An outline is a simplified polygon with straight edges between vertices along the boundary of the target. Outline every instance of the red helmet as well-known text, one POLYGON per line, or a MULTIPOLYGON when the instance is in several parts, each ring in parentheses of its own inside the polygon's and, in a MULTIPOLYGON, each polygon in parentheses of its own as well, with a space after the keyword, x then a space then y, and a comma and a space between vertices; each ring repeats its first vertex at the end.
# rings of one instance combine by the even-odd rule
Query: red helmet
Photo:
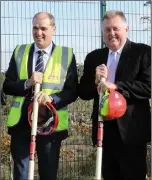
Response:
MULTIPOLYGON (((53 133, 57 127, 58 125, 58 117, 57 112, 53 105, 52 104, 48 102, 48 103, 45 104, 47 105, 39 105, 38 115, 37 132, 38 134, 43 135, 48 135, 53 133)), ((33 103, 31 103, 28 107, 28 119, 30 126, 32 125, 33 115, 33 103)))
POLYGON ((106 90, 102 98, 101 97, 101 101, 99 107, 99 111, 100 115, 104 117, 104 119, 110 120, 113 119, 119 118, 123 116, 126 110, 127 106, 126 100, 125 99, 118 91, 112 90, 106 90))

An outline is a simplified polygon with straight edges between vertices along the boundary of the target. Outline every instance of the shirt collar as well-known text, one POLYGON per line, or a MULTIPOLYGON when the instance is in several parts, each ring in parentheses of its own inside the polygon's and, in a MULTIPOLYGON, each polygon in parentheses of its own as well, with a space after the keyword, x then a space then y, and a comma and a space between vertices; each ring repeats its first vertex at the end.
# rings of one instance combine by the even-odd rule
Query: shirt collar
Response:
MULTIPOLYGON (((122 51, 124 46, 122 47, 116 51, 118 54, 121 54, 122 51)), ((113 52, 110 48, 109 50, 109 54, 111 54, 113 52)))
POLYGON ((52 48, 53 43, 51 42, 49 46, 47 48, 43 49, 39 49, 37 45, 36 44, 35 42, 34 45, 34 49, 35 53, 39 51, 40 50, 46 51, 44 52, 47 53, 49 56, 51 54, 52 48))
MULTIPOLYGON (((120 56, 121 54, 121 53, 126 42, 125 42, 123 46, 119 49, 116 51, 120 56)), ((109 54, 111 54, 113 52, 110 48, 109 50, 109 54)))

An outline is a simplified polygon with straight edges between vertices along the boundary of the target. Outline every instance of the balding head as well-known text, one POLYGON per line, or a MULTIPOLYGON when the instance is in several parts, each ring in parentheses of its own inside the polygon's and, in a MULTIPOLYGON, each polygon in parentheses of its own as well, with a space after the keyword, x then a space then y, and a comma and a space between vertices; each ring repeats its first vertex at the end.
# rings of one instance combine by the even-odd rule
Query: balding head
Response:
POLYGON ((50 21, 50 25, 55 26, 55 19, 53 15, 47 12, 40 12, 34 15, 32 23, 34 23, 34 20, 38 18, 42 20, 48 18, 50 21))

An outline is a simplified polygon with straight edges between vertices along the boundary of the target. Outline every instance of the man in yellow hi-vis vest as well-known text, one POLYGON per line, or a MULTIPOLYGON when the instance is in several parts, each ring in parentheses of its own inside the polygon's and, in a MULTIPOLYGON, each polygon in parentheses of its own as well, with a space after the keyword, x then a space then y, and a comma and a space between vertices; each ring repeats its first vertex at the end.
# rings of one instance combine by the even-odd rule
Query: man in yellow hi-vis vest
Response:
POLYGON ((33 33, 34 43, 30 44, 20 45, 17 46, 14 51, 10 61, 9 67, 6 73, 6 78, 3 85, 4 94, 13 95, 13 99, 7 121, 8 132, 11 136, 11 152, 14 162, 14 180, 28 180, 29 156, 29 149, 31 128, 28 122, 28 107, 31 102, 31 99, 33 95, 33 88, 36 83, 41 83, 42 90, 35 96, 40 105, 48 102, 52 103, 56 109, 58 114, 59 120, 58 126, 53 134, 45 136, 37 135, 37 142, 36 147, 38 158, 39 174, 41 180, 56 180, 61 142, 64 139, 68 137, 68 116, 67 105, 75 101, 77 97, 77 87, 78 81, 75 57, 71 48, 58 46, 53 43, 52 38, 56 30, 55 21, 53 15, 46 12, 40 12, 35 15, 32 20, 33 28, 33 33), (44 53, 40 55, 40 51, 44 53), (43 61, 39 62, 41 58, 43 61))

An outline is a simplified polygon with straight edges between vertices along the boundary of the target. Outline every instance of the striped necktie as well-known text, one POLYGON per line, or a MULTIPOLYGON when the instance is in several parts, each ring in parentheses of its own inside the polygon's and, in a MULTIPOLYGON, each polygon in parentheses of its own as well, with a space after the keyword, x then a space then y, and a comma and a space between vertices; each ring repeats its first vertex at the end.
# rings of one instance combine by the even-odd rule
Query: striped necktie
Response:
POLYGON ((38 57, 36 62, 35 71, 39 72, 43 72, 44 70, 44 63, 43 56, 45 53, 46 52, 42 50, 41 52, 40 50, 36 53, 38 53, 38 57))
POLYGON ((111 52, 110 56, 111 60, 108 70, 108 74, 107 81, 113 83, 115 82, 115 75, 117 67, 117 58, 116 60, 117 56, 117 52, 111 52))

